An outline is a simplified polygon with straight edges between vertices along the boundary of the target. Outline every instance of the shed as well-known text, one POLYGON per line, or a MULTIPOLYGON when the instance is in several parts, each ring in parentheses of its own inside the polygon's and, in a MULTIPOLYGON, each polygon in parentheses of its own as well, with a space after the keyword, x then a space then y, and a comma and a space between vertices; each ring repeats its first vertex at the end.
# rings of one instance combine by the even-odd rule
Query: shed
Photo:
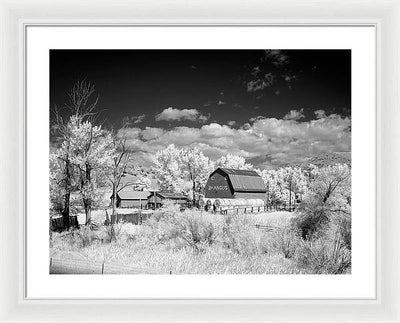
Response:
POLYGON ((265 196, 267 190, 263 180, 257 172, 249 170, 218 168, 213 172, 211 173, 205 187, 205 198, 232 199, 260 199, 265 200, 265 196))
POLYGON ((149 194, 151 194, 147 191, 141 191, 125 190, 121 190, 121 191, 117 193, 117 201, 116 206, 120 208, 146 208, 149 194))
POLYGON ((165 192, 151 192, 149 196, 148 197, 148 207, 151 208, 158 208, 162 206, 167 200, 171 201, 175 204, 179 204, 183 207, 187 207, 188 199, 185 195, 177 193, 165 192))

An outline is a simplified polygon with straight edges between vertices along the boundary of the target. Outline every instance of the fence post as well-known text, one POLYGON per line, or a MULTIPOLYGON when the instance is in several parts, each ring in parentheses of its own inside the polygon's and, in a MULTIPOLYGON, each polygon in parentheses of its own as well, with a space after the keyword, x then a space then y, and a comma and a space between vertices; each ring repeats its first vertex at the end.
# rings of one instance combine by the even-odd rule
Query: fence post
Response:
POLYGON ((104 272, 104 261, 102 264, 102 268, 101 273, 103 276, 104 272))
POLYGON ((50 262, 49 269, 51 273, 52 261, 52 256, 50 259, 50 262))

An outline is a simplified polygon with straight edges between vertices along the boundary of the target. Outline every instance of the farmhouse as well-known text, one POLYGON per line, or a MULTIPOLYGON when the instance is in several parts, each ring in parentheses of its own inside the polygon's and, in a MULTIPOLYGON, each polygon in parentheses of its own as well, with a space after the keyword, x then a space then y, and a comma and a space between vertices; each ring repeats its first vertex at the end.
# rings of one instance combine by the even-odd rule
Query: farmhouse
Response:
POLYGON ((263 180, 255 171, 223 168, 218 168, 212 173, 211 173, 205 187, 205 198, 230 199, 258 199, 265 200, 267 190, 263 180))
POLYGON ((162 206, 167 200, 171 201, 175 204, 179 204, 183 207, 187 206, 188 201, 187 197, 181 194, 176 193, 164 192, 151 192, 147 199, 148 207, 151 208, 158 208, 162 206))
POLYGON ((116 206, 120 208, 146 208, 148 200, 147 199, 150 193, 147 191, 145 191, 121 190, 123 191, 118 192, 117 195, 117 201, 116 206))

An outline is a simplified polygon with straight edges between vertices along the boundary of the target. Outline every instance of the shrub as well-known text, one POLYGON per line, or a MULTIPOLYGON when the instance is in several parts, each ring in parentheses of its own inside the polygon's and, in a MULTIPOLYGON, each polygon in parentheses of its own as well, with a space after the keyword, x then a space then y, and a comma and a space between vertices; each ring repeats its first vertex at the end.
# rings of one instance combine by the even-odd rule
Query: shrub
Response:
POLYGON ((291 226, 285 226, 273 232, 271 242, 273 247, 278 253, 283 255, 286 259, 292 258, 295 254, 298 248, 301 244, 301 238, 299 232, 295 227, 291 226))
POLYGON ((324 233, 314 239, 302 242, 302 245, 297 255, 297 260, 300 266, 308 268, 317 274, 341 274, 347 272, 351 266, 351 250, 346 247, 346 244, 341 237, 340 228, 335 225, 330 225, 324 233))
POLYGON ((107 225, 103 227, 103 231, 105 234, 106 241, 109 242, 116 241, 120 238, 121 234, 121 230, 123 225, 122 223, 117 223, 119 224, 113 224, 107 225))
POLYGON ((180 246, 187 246, 197 252, 203 250, 205 246, 213 244, 218 238, 220 230, 218 226, 217 216, 213 215, 212 217, 207 214, 205 216, 201 211, 195 210, 187 210, 183 212, 179 212, 179 206, 170 204, 163 207, 156 211, 149 221, 146 222, 146 226, 154 233, 155 239, 159 242, 166 243, 171 240, 176 240, 176 243, 172 243, 175 247, 180 246))
POLYGON ((321 201, 313 199, 313 197, 308 196, 302 203, 297 211, 297 216, 292 219, 292 225, 298 229, 303 239, 312 239, 312 236, 322 229, 329 221, 329 215, 324 204, 321 201))
POLYGON ((86 226, 84 226, 79 229, 72 229, 69 231, 61 233, 59 236, 62 241, 64 241, 71 246, 78 248, 83 248, 89 246, 92 242, 94 238, 94 235, 90 228, 86 226))
POLYGON ((225 215, 222 231, 223 235, 223 245, 235 253, 245 255, 250 255, 266 253, 269 251, 268 239, 264 232, 256 228, 254 224, 250 219, 250 218, 244 215, 225 215))

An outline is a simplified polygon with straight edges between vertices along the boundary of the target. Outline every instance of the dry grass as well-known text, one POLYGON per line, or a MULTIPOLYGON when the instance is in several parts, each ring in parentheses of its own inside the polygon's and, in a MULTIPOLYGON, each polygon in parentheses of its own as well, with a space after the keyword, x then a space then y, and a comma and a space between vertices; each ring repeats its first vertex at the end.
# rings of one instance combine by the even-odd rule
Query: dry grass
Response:
POLYGON ((171 206, 157 212, 142 225, 135 225, 126 223, 117 225, 112 233, 110 227, 95 231, 83 229, 78 232, 54 233, 51 240, 51 253, 70 252, 78 252, 87 259, 95 261, 103 261, 144 268, 161 273, 186 274, 305 274, 314 273, 314 269, 304 263, 300 264, 296 256, 301 245, 300 238, 290 225, 293 213, 285 212, 263 213, 259 214, 223 215, 191 210, 180 212, 171 206), (266 232, 255 228, 254 224, 262 224, 281 228, 273 232, 266 232))
POLYGON ((286 226, 290 224, 291 219, 293 219, 296 214, 296 213, 292 212, 282 211, 275 211, 277 212, 255 213, 254 213, 246 215, 247 216, 254 222, 258 224, 267 225, 277 227, 281 227, 286 226))

